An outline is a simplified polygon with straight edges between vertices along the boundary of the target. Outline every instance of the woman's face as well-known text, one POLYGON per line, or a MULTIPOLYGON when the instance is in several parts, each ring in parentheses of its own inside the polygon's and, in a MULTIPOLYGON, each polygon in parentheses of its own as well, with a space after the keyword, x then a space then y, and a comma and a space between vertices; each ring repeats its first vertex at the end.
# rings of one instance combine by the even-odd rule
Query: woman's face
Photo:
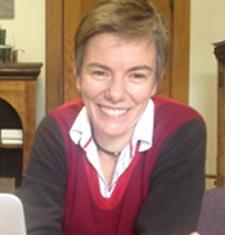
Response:
POLYGON ((92 37, 87 44, 81 73, 77 78, 77 86, 80 90, 85 105, 95 134, 100 138, 110 138, 121 137, 131 135, 134 127, 144 110, 150 97, 155 93, 157 86, 155 74, 156 74, 156 50, 153 44, 149 43, 146 39, 125 39, 111 33, 102 33, 92 37))

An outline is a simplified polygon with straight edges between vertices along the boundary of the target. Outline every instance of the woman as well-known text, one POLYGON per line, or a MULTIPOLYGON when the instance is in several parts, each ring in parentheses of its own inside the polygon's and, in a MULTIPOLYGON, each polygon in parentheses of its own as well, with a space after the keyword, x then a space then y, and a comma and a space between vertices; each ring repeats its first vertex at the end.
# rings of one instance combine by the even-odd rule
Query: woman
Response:
POLYGON ((154 96, 164 69, 167 46, 167 31, 161 17, 153 5, 147 0, 112 0, 110 1, 100 1, 81 23, 75 37, 75 71, 77 86, 81 93, 82 101, 72 101, 50 112, 39 126, 31 152, 29 168, 24 179, 22 193, 27 221, 28 234, 69 235, 75 234, 94 235, 106 234, 108 235, 159 234, 185 235, 195 230, 204 188, 205 126, 201 116, 191 108, 168 99, 154 96))

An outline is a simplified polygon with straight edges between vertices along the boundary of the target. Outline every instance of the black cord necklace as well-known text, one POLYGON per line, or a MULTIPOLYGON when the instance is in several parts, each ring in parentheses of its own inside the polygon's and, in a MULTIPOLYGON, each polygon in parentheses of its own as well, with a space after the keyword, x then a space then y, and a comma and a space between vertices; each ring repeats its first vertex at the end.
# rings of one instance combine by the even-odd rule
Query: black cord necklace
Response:
POLYGON ((121 152, 119 151, 114 151, 116 152, 108 150, 103 147, 100 145, 99 144, 96 139, 94 135, 92 133, 93 137, 93 140, 95 143, 98 149, 99 150, 109 155, 114 157, 118 157, 119 156, 121 152))

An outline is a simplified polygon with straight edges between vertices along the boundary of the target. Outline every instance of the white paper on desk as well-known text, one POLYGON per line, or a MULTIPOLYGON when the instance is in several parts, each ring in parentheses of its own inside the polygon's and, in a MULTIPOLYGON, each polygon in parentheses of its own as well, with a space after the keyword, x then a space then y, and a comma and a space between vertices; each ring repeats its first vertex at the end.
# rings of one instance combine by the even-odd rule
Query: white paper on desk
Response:
POLYGON ((0 132, 0 136, 2 140, 5 139, 18 139, 22 140, 23 138, 23 130, 21 129, 1 129, 0 132))
POLYGON ((19 145, 23 144, 23 140, 21 139, 1 139, 0 143, 3 144, 5 144, 10 145, 10 144, 14 145, 18 144, 19 145))

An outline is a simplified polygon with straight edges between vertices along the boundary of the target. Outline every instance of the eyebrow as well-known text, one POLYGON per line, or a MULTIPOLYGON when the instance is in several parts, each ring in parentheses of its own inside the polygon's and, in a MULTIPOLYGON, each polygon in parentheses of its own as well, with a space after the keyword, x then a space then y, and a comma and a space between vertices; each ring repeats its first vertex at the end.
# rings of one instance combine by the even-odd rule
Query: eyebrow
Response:
POLYGON ((110 71, 112 70, 107 66, 94 62, 95 63, 91 63, 87 66, 88 68, 97 67, 110 71))
MULTIPOLYGON (((149 70, 147 71, 152 72, 153 70, 153 68, 147 65, 138 65, 133 67, 129 69, 128 68, 128 72, 131 72, 139 70, 149 70)), ((88 68, 97 67, 110 71, 113 71, 110 68, 110 67, 94 62, 95 63, 90 63, 88 66, 88 68)))
POLYGON ((153 70, 153 68, 147 65, 137 65, 139 66, 135 66, 129 69, 128 71, 131 72, 138 70, 148 70, 150 72, 154 71, 153 70))

